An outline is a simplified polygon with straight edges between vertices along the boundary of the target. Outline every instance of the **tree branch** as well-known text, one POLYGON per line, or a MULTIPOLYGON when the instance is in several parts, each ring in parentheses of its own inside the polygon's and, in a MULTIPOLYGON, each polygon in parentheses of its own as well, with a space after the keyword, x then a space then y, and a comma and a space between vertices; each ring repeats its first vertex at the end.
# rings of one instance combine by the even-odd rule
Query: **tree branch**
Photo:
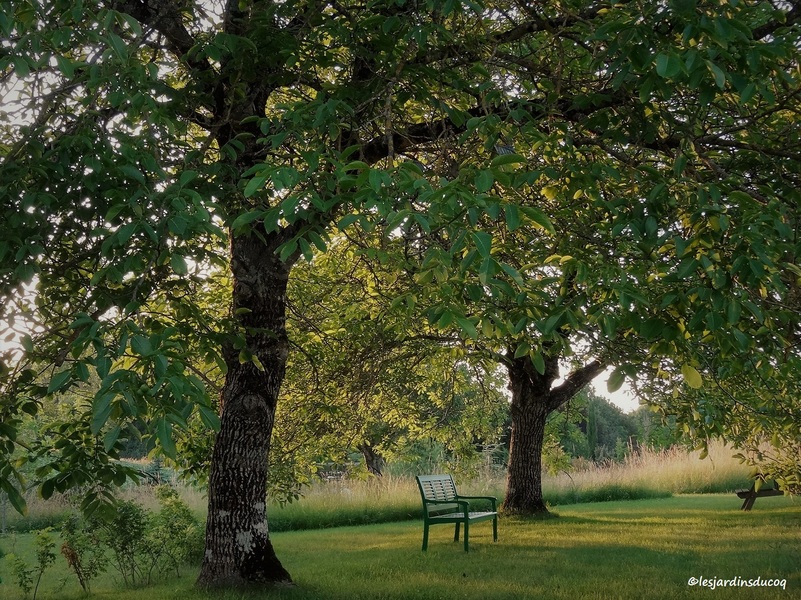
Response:
POLYGON ((555 410, 569 400, 598 375, 604 371, 606 365, 598 360, 594 360, 570 374, 567 378, 564 383, 552 389, 549 399, 549 410, 555 410))
MULTIPOLYGON (((166 38, 170 51, 180 58, 184 58, 195 44, 195 40, 186 28, 184 24, 180 8, 174 0, 111 0, 108 4, 111 9, 128 14, 136 19, 141 23, 147 25, 160 33, 166 38)), ((199 63, 207 68, 207 64, 199 63)))

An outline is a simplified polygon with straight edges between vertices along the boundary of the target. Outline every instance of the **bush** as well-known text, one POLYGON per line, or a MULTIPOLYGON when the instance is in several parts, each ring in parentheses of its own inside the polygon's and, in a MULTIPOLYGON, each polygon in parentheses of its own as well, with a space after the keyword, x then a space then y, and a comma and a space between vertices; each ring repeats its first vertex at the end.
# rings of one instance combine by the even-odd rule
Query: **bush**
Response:
POLYGON ((113 518, 109 519, 95 517, 89 521, 89 528, 94 534, 97 540, 108 548, 111 552, 111 565, 120 573, 126 585, 132 585, 141 580, 143 571, 141 563, 145 548, 145 539, 148 512, 132 501, 123 501, 118 503, 116 512, 113 518))
POLYGON ((119 502, 113 518, 104 520, 99 518, 90 521, 85 534, 95 539, 110 551, 112 565, 121 575, 126 585, 141 583, 150 584, 155 576, 171 571, 180 576, 180 565, 202 558, 203 540, 203 528, 173 488, 163 484, 155 489, 160 508, 158 512, 152 513, 131 500, 119 502))
POLYGON ((180 575, 179 566, 191 561, 198 561, 202 557, 203 541, 203 529, 188 507, 180 498, 174 489, 166 485, 157 487, 156 493, 160 506, 160 511, 150 518, 146 535, 145 545, 150 561, 148 579, 155 569, 162 573, 174 569, 176 575, 180 575))
POLYGON ((61 533, 64 541, 61 547, 61 553, 65 558, 69 567, 76 575, 81 586, 85 593, 89 593, 91 580, 105 570, 105 554, 102 547, 96 538, 81 521, 77 515, 72 515, 63 523, 61 533))
POLYGON ((8 554, 5 558, 16 581, 17 585, 22 591, 26 599, 33 589, 33 600, 36 598, 43 574, 48 568, 54 564, 56 556, 54 550, 56 545, 49 528, 37 532, 34 540, 36 556, 36 565, 31 567, 20 557, 15 554, 8 554))

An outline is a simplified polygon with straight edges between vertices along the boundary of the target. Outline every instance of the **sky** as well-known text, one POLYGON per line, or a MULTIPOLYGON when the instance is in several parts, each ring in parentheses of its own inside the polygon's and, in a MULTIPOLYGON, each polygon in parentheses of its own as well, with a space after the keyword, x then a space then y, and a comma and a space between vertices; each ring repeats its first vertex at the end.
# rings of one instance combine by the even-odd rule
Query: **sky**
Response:
POLYGON ((626 413, 636 410, 640 405, 638 400, 627 383, 623 384, 620 389, 613 393, 608 392, 607 387, 607 382, 612 372, 613 368, 609 368, 591 382, 597 394, 607 399, 626 413))

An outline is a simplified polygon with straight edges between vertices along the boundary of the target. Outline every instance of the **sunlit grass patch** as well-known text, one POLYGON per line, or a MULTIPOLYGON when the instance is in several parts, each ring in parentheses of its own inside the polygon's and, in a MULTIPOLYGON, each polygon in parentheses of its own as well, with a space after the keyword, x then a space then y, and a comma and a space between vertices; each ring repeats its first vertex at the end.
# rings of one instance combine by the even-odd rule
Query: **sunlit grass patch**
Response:
MULTIPOLYGON (((358 527, 274 533, 272 537, 278 555, 295 579, 296 586, 258 594, 235 592, 220 594, 198 592, 193 586, 196 570, 186 569, 181 579, 163 582, 153 588, 122 590, 107 576, 98 580, 92 597, 104 599, 149 600, 237 600, 245 598, 299 600, 514 600, 534 598, 574 599, 593 598, 651 599, 708 597, 741 599, 801 597, 801 503, 788 497, 760 498, 751 513, 739 511, 740 501, 733 495, 680 496, 664 499, 580 504, 558 508, 559 518, 542 521, 517 518, 501 519, 498 544, 492 542, 491 526, 471 528, 470 553, 464 553, 460 544, 453 544, 451 527, 432 528, 428 552, 421 552, 422 520, 358 527), (686 585, 689 577, 785 578, 786 588, 703 590, 686 585)), ((54 591, 67 571, 53 571, 43 583, 42 600, 78 600, 81 596, 76 582, 71 581, 60 591, 54 591)), ((0 598, 15 599, 13 586, 0 588, 0 598)))

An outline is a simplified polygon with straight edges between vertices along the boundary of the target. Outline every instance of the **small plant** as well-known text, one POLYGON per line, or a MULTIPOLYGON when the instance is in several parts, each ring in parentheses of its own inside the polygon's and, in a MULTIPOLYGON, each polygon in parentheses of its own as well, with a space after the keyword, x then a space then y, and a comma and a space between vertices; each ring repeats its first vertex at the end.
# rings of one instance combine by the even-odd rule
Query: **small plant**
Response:
POLYGON ((142 579, 141 561, 146 549, 146 542, 145 538, 149 513, 137 504, 131 501, 123 501, 118 503, 116 512, 113 518, 107 519, 97 517, 90 523, 90 527, 95 530, 97 539, 111 551, 111 564, 121 575, 126 585, 133 585, 142 579))
POLYGON ((150 559, 147 578, 149 583, 155 569, 161 573, 172 570, 179 576, 179 567, 197 555, 196 545, 202 538, 202 527, 189 508, 180 498, 175 490, 166 484, 156 488, 156 496, 160 505, 160 511, 151 517, 146 535, 145 547, 150 559))
POLYGON ((35 538, 36 566, 30 567, 26 561, 16 554, 12 553, 5 556, 5 560, 9 564, 12 575, 16 581, 17 585, 22 591, 26 599, 33 590, 33 600, 35 600, 44 572, 54 564, 56 556, 54 550, 56 545, 51 533, 51 528, 37 531, 35 538))
POLYGON ((35 570, 36 574, 36 581, 33 594, 33 599, 35 600, 43 574, 47 569, 55 563, 56 556, 55 552, 56 544, 51 533, 51 528, 47 528, 36 533, 35 542, 37 566, 35 570))
POLYGON ((72 515, 62 525, 62 537, 64 541, 61 547, 61 553, 65 558, 69 567, 75 574, 84 592, 88 594, 90 590, 90 582, 105 569, 104 551, 90 529, 83 523, 77 515, 72 515))
POLYGON ((17 585, 22 590, 24 598, 28 597, 33 587, 33 579, 34 569, 29 567, 27 563, 20 557, 13 553, 9 553, 5 558, 6 562, 8 563, 11 574, 15 580, 17 585))

